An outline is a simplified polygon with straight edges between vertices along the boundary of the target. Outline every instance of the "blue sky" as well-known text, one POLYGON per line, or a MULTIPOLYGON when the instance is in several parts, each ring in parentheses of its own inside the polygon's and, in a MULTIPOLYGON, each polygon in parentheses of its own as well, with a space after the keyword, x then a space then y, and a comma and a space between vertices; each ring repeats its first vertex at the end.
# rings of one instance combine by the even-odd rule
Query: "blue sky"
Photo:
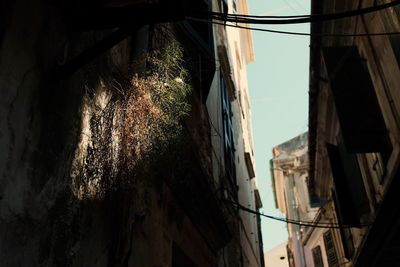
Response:
MULTIPOLYGON (((256 60, 248 66, 248 74, 253 120, 253 130, 256 160, 256 168, 261 196, 264 207, 262 211, 266 214, 284 217, 275 207, 270 178, 269 161, 272 156, 272 148, 308 130, 308 97, 309 53, 309 38, 302 36, 293 36, 253 31, 253 38, 256 60)), ((310 0, 249 0, 250 14, 259 15, 294 15, 309 14, 310 0)), ((264 217, 262 224, 264 252, 287 240, 287 231, 285 223, 272 221, 264 217)), ((266 26, 264 28, 303 32, 309 32, 309 24, 274 26, 266 26)))

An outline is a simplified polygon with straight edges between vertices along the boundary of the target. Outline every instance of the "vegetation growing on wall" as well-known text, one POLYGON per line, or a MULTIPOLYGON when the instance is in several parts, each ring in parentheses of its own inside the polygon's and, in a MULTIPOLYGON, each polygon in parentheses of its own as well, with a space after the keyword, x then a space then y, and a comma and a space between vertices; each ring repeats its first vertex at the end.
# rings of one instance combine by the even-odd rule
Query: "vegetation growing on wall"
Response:
POLYGON ((125 114, 124 133, 127 151, 131 159, 150 161, 146 156, 154 156, 152 152, 163 150, 171 141, 181 134, 182 130, 182 119, 190 112, 190 107, 187 98, 191 90, 188 80, 187 70, 183 66, 181 46, 174 42, 161 51, 155 51, 146 57, 147 67, 147 71, 144 77, 135 76, 132 80, 132 86, 125 98, 125 114))
POLYGON ((188 115, 190 108, 188 99, 191 89, 188 73, 184 66, 182 49, 177 42, 173 41, 164 48, 147 54, 143 58, 146 65, 146 72, 142 75, 134 75, 129 83, 120 83, 114 79, 110 82, 104 81, 94 90, 89 90, 83 107, 82 130, 80 141, 77 149, 72 171, 73 187, 75 194, 80 198, 103 198, 106 192, 119 187, 134 186, 137 181, 136 177, 145 175, 150 167, 183 132, 182 120, 188 115))

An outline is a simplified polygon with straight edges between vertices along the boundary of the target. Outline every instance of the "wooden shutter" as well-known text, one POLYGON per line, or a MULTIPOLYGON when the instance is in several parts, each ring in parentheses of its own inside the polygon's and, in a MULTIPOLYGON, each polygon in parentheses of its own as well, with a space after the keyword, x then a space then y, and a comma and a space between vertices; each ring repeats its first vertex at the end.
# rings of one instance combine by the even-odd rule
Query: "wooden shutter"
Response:
POLYGON ((348 153, 346 148, 343 142, 339 141, 337 146, 340 156, 341 161, 344 171, 345 175, 346 183, 351 193, 351 200, 353 204, 355 213, 358 218, 367 213, 370 212, 369 200, 368 199, 359 165, 358 160, 356 154, 348 153))
POLYGON ((338 215, 343 224, 358 227, 361 216, 369 212, 370 212, 369 200, 366 193, 363 179, 360 170, 357 158, 355 154, 348 153, 343 143, 339 143, 338 147, 327 143, 327 150, 330 162, 334 182, 338 208, 340 211, 338 215))
POLYGON ((344 141, 349 152, 356 153, 383 152, 391 147, 386 128, 373 84, 366 65, 359 55, 357 47, 353 46, 344 46, 340 47, 329 47, 323 48, 323 54, 326 68, 329 78, 332 92, 339 121, 343 135, 344 141))
MULTIPOLYGON (((345 257, 350 260, 353 255, 355 250, 352 235, 350 230, 351 229, 343 227, 339 229, 343 246, 345 257)), ((339 225, 343 225, 343 218, 339 209, 338 200, 337 202, 336 192, 332 192, 333 200, 334 200, 335 208, 339 223, 339 225)))
POLYGON ((339 265, 336 250, 334 243, 333 236, 331 230, 329 230, 323 234, 325 248, 328 261, 329 267, 339 267, 339 265))
POLYGON ((355 215, 353 206, 351 201, 351 192, 350 192, 346 182, 346 176, 341 162, 339 150, 336 146, 327 143, 327 150, 330 162, 331 169, 333 178, 336 195, 337 203, 337 215, 343 224, 355 226, 359 226, 359 221, 355 215))
POLYGON ((314 267, 324 267, 322 256, 321 250, 320 246, 317 246, 312 249, 312 254, 314 263, 314 267))

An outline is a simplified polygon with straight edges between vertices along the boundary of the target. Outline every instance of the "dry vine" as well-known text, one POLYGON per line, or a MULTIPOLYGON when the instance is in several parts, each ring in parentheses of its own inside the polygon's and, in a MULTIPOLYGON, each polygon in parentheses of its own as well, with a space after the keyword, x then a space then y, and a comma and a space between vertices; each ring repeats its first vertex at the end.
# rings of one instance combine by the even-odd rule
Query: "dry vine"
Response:
POLYGON ((83 111, 81 139, 77 149, 72 172, 73 186, 76 195, 81 198, 102 198, 107 191, 120 187, 134 186, 138 176, 143 176, 152 163, 157 162, 157 156, 162 154, 168 146, 182 134, 182 120, 190 111, 188 99, 191 89, 188 74, 184 66, 182 50, 178 43, 172 42, 162 50, 151 52, 144 56, 147 71, 143 76, 135 75, 129 84, 125 86, 115 80, 107 85, 103 82, 95 92, 86 98, 83 111))

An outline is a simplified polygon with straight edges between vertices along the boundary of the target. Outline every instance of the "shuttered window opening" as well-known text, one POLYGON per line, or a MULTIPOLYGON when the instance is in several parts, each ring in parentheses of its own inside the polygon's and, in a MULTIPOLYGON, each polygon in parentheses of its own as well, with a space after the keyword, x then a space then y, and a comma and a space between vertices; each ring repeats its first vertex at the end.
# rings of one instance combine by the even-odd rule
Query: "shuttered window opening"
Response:
POLYGON ((339 46, 335 47, 326 47, 322 49, 324 59, 327 73, 329 77, 330 85, 345 144, 349 152, 354 153, 384 152, 391 151, 392 148, 373 84, 365 61, 360 56, 357 47, 353 46, 339 46))
POLYGON ((355 154, 348 153, 343 143, 339 143, 339 147, 331 144, 326 144, 327 151, 330 163, 335 189, 335 195, 337 202, 337 213, 340 223, 355 227, 360 227, 360 220, 361 216, 369 212, 370 212, 369 200, 368 200, 363 180, 358 163, 358 161, 355 154))
POLYGON ((327 143, 327 150, 330 162, 331 169, 334 182, 335 191, 335 195, 337 202, 337 215, 339 219, 343 224, 351 226, 359 226, 359 221, 355 215, 354 208, 351 201, 351 192, 350 192, 346 182, 346 176, 343 167, 341 163, 340 156, 339 152, 336 146, 327 143))
MULTIPOLYGON (((349 260, 351 259, 354 254, 355 250, 354 244, 351 232, 352 231, 348 228, 341 228, 339 229, 340 233, 342 242, 345 255, 345 257, 349 260)), ((334 200, 335 208, 338 219, 340 225, 344 225, 343 220, 338 207, 339 207, 336 195, 336 192, 332 192, 333 200, 334 200)))
POLYGON ((236 184, 236 177, 235 156, 235 146, 234 142, 232 114, 231 105, 228 94, 228 90, 225 82, 223 73, 222 68, 220 72, 221 92, 222 112, 223 128, 224 146, 225 170, 232 183, 236 184))
POLYGON ((337 148, 339 152, 341 163, 343 167, 345 176, 344 178, 348 188, 351 193, 351 200, 353 204, 354 208, 353 212, 356 214, 357 218, 361 218, 365 214, 369 213, 370 209, 369 200, 366 192, 363 178, 361 173, 360 168, 356 154, 348 153, 346 147, 341 139, 338 136, 337 140, 338 144, 337 148))
POLYGON ((220 1, 221 5, 221 13, 226 14, 228 13, 228 1, 226 0, 222 0, 220 1))
POLYGON ((314 263, 314 267, 324 267, 322 256, 321 250, 320 246, 317 246, 312 249, 312 254, 314 263))
POLYGON ((345 257, 349 260, 351 260, 352 256, 354 255, 355 249, 353 239, 351 232, 352 231, 348 228, 341 228, 340 231, 342 241, 345 253, 345 257))
POLYGON ((334 243, 333 236, 331 230, 328 230, 328 231, 324 233, 323 238, 324 238, 324 242, 327 258, 329 267, 339 267, 339 265, 336 250, 334 243))
POLYGON ((233 0, 232 3, 232 5, 233 13, 236 14, 238 10, 237 1, 238 0, 233 0))
POLYGON ((255 173, 252 161, 251 156, 249 152, 245 152, 244 155, 246 165, 249 176, 250 179, 255 178, 255 173))

